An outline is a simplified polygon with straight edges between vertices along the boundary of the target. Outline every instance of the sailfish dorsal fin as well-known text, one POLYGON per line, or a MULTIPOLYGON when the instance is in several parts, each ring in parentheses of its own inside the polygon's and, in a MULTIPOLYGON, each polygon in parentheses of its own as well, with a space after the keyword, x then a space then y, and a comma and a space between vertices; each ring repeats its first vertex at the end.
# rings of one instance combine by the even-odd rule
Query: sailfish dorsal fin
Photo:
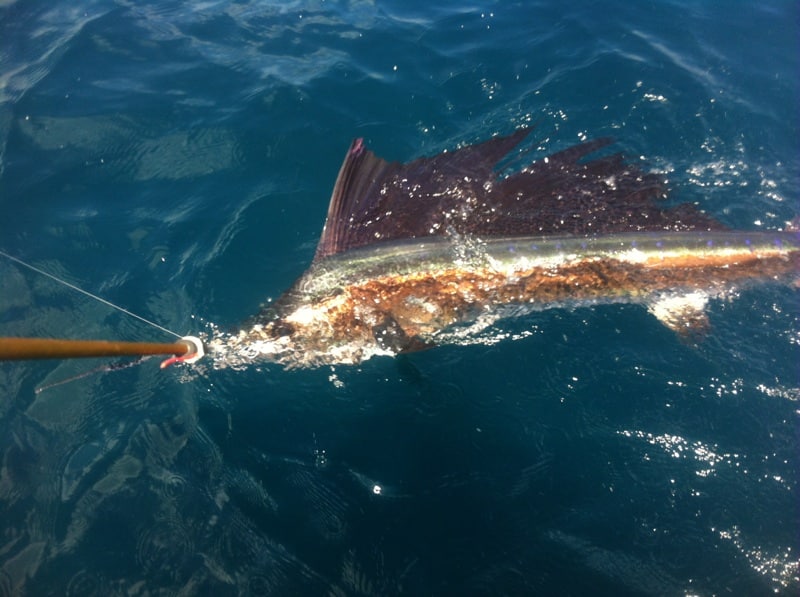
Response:
POLYGON ((628 162, 618 153, 587 160, 582 159, 612 142, 605 138, 582 143, 538 160, 516 172, 502 177, 497 170, 498 163, 529 135, 531 129, 522 128, 507 136, 498 136, 484 142, 405 163, 388 162, 367 149, 360 138, 353 141, 341 168, 332 195, 326 221, 314 260, 373 243, 454 234, 484 237, 563 234, 588 235, 650 230, 721 229, 722 225, 688 204, 666 209, 657 201, 666 197, 665 186, 660 176, 645 172, 628 162))

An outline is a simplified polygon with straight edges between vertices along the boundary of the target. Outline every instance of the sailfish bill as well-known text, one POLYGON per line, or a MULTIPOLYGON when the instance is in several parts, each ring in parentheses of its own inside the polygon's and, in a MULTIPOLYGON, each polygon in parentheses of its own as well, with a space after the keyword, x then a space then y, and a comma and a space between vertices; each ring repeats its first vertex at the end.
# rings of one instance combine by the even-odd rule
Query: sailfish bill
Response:
POLYGON ((350 146, 334 187, 325 225, 311 266, 284 295, 266 307, 238 333, 209 343, 233 366, 259 357, 293 367, 359 363, 375 355, 392 355, 477 337, 500 318, 535 310, 623 302, 640 303, 665 324, 683 335, 704 326, 706 301, 753 283, 766 281, 797 282, 800 269, 800 234, 794 225, 783 231, 733 231, 689 204, 668 207, 663 204, 666 194, 663 179, 626 162, 618 152, 586 159, 611 143, 607 138, 583 143, 509 171, 512 151, 529 135, 531 129, 520 129, 510 135, 403 164, 378 158, 358 138, 350 146))

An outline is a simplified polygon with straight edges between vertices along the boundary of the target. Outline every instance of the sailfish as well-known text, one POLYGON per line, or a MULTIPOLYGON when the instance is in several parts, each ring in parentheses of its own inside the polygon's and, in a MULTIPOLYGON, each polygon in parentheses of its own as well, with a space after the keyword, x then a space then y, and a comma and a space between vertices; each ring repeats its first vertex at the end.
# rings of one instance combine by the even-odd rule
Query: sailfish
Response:
POLYGON ((777 231, 733 231, 691 204, 668 205, 665 180, 629 162, 620 152, 601 152, 613 142, 608 137, 587 141, 514 168, 527 155, 525 150, 514 151, 533 130, 522 127, 511 134, 405 163, 386 161, 367 149, 362 139, 353 141, 340 168, 312 265, 289 290, 247 322, 240 331, 211 341, 209 347, 223 353, 230 364, 259 357, 291 368, 363 362, 374 355, 395 355, 478 338, 501 319, 547 308, 571 308, 621 302, 641 304, 667 326, 684 336, 707 325, 705 311, 708 300, 728 296, 753 282, 774 281, 797 284, 800 267, 800 235, 796 221, 777 231))

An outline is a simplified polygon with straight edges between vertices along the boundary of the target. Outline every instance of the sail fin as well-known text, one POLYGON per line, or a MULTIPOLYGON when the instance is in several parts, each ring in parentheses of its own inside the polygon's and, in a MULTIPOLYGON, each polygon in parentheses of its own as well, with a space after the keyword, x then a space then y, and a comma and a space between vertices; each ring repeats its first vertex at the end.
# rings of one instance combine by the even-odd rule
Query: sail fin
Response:
POLYGON ((602 138, 582 143, 537 160, 514 172, 497 168, 520 160, 524 152, 512 155, 512 150, 526 139, 532 129, 522 128, 509 135, 495 137, 487 141, 404 163, 386 161, 367 149, 360 138, 352 142, 338 176, 330 203, 325 225, 316 251, 315 260, 373 243, 448 235, 471 235, 481 237, 570 234, 588 235, 650 230, 672 231, 723 229, 722 225, 688 204, 665 208, 659 202, 666 197, 665 183, 659 175, 643 172, 638 166, 628 163, 620 153, 588 157, 612 143, 612 139, 602 138))

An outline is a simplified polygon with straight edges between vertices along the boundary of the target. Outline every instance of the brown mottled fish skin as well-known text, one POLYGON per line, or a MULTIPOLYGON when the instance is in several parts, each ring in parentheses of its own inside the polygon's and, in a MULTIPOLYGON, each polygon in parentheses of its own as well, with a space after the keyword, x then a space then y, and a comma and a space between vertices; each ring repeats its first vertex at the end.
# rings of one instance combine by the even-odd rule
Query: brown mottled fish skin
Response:
MULTIPOLYGON (((242 341, 274 343, 274 359, 289 365, 356 363, 374 354, 407 352, 439 344, 453 326, 468 324, 483 315, 503 314, 502 307, 519 307, 514 314, 530 310, 632 301, 649 307, 663 297, 677 297, 679 310, 688 306, 680 301, 683 296, 719 297, 759 282, 792 282, 800 270, 800 242, 796 233, 686 232, 672 234, 667 245, 657 236, 634 233, 605 238, 594 242, 573 238, 517 238, 485 243, 465 260, 457 259, 452 241, 436 240, 423 245, 398 247, 382 256, 383 274, 373 274, 375 257, 361 261, 359 253, 335 257, 317 264, 299 281, 273 319, 242 333, 242 341)), ((670 313, 678 319, 675 329, 690 325, 697 314, 690 303, 688 313, 670 313)))
POLYGON ((759 282, 796 282, 800 271, 800 239, 797 231, 731 231, 689 205, 664 208, 656 203, 665 196, 660 179, 624 162, 617 154, 583 162, 584 156, 608 144, 605 139, 564 150, 505 177, 497 175, 496 166, 530 131, 522 130, 508 136, 405 164, 385 162, 354 141, 340 171, 314 263, 295 285, 228 342, 229 346, 291 367, 360 362, 374 355, 409 352, 475 335, 498 319, 534 310, 620 302, 641 303, 670 328, 682 333, 703 321, 705 301, 759 282))

